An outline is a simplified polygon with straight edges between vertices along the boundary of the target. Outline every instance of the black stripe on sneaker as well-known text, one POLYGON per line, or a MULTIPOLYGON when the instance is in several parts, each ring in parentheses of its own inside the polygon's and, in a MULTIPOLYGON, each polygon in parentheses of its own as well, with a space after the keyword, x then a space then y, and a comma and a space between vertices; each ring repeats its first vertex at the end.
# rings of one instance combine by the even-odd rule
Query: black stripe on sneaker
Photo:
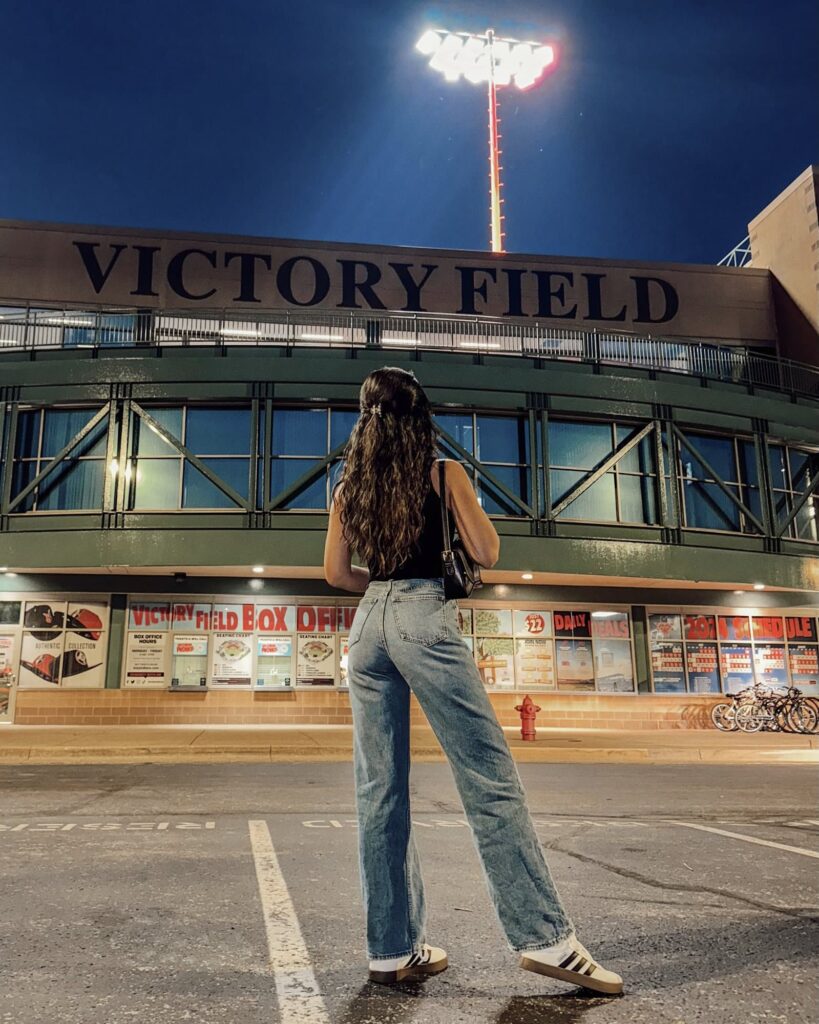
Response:
POLYGON ((594 962, 590 962, 586 968, 581 972, 587 976, 592 974, 596 970, 597 966, 594 962))
POLYGON ((576 951, 572 951, 563 961, 558 964, 559 968, 564 969, 568 969, 568 965, 576 960, 578 955, 576 951))

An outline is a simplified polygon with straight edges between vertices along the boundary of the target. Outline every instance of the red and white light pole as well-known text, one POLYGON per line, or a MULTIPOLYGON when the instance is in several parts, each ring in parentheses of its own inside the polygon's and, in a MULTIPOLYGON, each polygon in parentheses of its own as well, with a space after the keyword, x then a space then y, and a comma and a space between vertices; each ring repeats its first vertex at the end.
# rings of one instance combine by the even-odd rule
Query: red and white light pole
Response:
POLYGON ((520 90, 528 89, 539 81, 547 69, 555 63, 554 46, 497 37, 490 28, 484 35, 475 35, 429 30, 422 35, 415 46, 421 53, 430 56, 429 66, 443 73, 447 81, 456 82, 462 75, 472 83, 487 82, 488 94, 490 192, 490 243, 491 251, 500 253, 504 251, 504 238, 501 187, 500 141, 497 88, 513 83, 520 90))

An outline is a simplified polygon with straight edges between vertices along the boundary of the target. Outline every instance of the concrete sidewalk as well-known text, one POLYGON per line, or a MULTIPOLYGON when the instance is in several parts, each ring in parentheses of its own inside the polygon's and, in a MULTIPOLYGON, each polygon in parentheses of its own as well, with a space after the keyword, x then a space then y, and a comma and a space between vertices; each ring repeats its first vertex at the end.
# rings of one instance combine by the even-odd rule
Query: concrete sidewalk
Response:
MULTIPOLYGON (((153 763, 302 762, 349 761, 352 757, 352 727, 319 725, 213 726, 160 725, 140 726, 7 726, 0 727, 0 764, 153 763)), ((536 741, 523 741, 518 727, 504 728, 515 761, 553 763, 590 762, 668 764, 714 763, 723 764, 819 764, 819 737, 776 733, 725 734, 715 730, 620 730, 538 728, 536 741)), ((412 726, 412 758, 419 761, 442 761, 446 759, 430 727, 412 726)))

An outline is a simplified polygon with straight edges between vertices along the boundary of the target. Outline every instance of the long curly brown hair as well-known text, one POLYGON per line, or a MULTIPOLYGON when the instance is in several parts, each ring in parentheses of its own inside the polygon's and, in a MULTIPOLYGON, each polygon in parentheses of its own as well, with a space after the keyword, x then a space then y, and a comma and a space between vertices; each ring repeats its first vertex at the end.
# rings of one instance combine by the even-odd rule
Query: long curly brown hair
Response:
POLYGON ((335 497, 345 538, 350 546, 376 575, 388 576, 409 556, 421 533, 423 504, 431 486, 431 470, 436 457, 437 433, 429 400, 413 372, 398 367, 385 366, 371 372, 364 380, 360 392, 360 412, 344 451, 345 464, 336 486, 341 485, 335 497))

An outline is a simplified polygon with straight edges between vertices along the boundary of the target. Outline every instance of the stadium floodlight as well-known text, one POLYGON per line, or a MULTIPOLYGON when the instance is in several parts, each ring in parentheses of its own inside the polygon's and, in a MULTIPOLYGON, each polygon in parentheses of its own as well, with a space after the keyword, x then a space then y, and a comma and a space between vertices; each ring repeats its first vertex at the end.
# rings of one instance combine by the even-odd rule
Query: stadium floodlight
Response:
POLYGON ((448 82, 457 82, 462 76, 469 82, 475 84, 486 82, 488 88, 490 194, 490 243, 492 252, 503 252, 504 239, 501 188, 500 141, 497 88, 514 84, 518 90, 526 90, 535 85, 556 61, 555 49, 551 45, 497 37, 492 29, 481 35, 429 29, 417 40, 416 49, 430 58, 429 65, 443 74, 448 82))

